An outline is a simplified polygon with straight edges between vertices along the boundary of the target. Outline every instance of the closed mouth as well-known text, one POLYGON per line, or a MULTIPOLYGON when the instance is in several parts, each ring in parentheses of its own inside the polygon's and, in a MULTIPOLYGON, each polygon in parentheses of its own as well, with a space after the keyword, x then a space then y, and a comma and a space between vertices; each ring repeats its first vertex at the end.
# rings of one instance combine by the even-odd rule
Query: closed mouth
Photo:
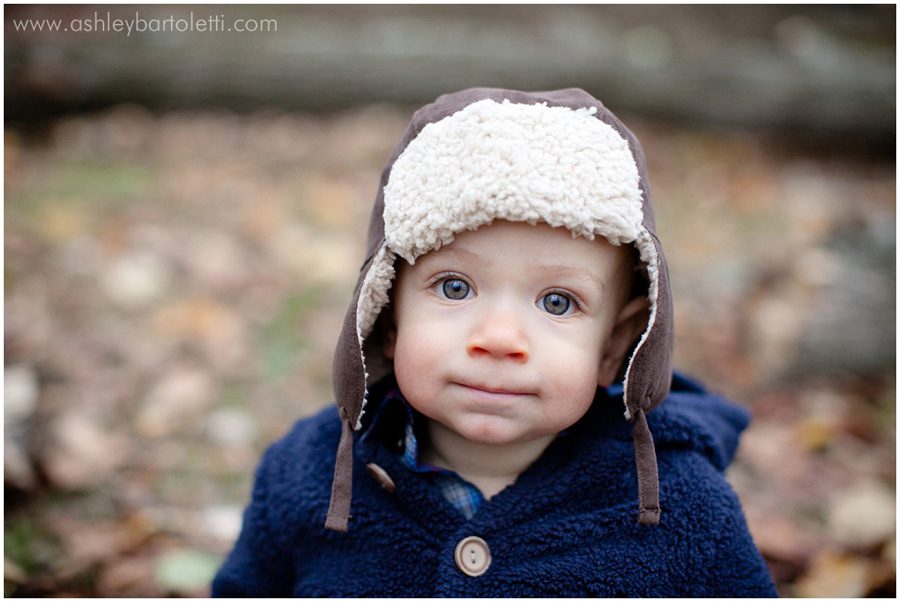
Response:
POLYGON ((523 391, 502 388, 468 384, 462 383, 454 383, 461 387, 475 391, 495 395, 517 396, 530 395, 531 393, 523 391))

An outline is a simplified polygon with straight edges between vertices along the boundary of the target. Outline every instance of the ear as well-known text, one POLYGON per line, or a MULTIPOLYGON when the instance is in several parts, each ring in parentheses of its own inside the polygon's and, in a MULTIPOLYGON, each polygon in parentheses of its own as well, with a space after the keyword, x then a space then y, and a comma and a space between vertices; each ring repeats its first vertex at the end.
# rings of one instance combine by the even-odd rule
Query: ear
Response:
POLYGON ((598 381, 599 386, 606 387, 614 381, 625 359, 626 355, 634 342, 646 328, 649 318, 649 300, 644 297, 631 299, 622 309, 617 317, 605 346, 601 359, 598 381))

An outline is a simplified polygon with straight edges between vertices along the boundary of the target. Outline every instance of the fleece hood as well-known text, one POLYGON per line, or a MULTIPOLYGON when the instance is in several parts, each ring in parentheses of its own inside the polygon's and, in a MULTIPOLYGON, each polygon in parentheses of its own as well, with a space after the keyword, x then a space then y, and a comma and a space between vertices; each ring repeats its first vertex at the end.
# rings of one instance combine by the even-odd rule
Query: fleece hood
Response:
POLYGON ((671 295, 666 261, 656 233, 645 160, 639 141, 601 102, 579 88, 537 93, 483 87, 444 95, 417 111, 382 173, 369 226, 367 254, 338 341, 334 359, 334 387, 342 425, 326 528, 347 531, 350 511, 353 433, 361 429, 368 388, 393 370, 390 361, 384 356, 376 322, 388 302, 398 259, 413 263, 419 257, 453 241, 454 236, 501 219, 563 227, 590 240, 599 235, 615 245, 631 245, 637 251, 650 305, 649 321, 626 362, 623 397, 624 415, 632 425, 639 490, 639 522, 657 525, 660 513, 655 449, 645 415, 664 400, 670 390, 673 329, 671 295))

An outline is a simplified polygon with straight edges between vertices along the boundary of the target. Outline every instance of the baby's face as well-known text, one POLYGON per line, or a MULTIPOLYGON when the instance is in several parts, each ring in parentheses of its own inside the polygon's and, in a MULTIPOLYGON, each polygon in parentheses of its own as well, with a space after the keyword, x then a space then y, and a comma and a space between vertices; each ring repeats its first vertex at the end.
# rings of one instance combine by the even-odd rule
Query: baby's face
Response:
POLYGON ((598 238, 593 241, 572 237, 568 229, 495 220, 492 225, 458 235, 453 243, 421 257, 412 267, 402 262, 395 293, 396 340, 387 350, 392 357, 399 387, 411 405, 424 415, 472 441, 500 444, 531 440, 559 432, 575 423, 589 409, 598 385, 610 382, 609 370, 600 368, 622 301, 622 274, 626 250, 598 238))

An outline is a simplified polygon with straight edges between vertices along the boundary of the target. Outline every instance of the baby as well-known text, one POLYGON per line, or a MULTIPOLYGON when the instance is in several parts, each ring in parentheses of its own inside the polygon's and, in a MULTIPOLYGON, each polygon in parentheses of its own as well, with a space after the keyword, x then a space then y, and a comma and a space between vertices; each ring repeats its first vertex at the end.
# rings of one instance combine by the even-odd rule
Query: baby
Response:
POLYGON ((596 99, 579 89, 530 93, 497 89, 471 89, 443 96, 418 111, 384 171, 369 228, 369 251, 334 355, 336 406, 300 422, 264 456, 239 540, 212 584, 214 596, 390 597, 577 596, 774 596, 776 589, 748 532, 739 501, 723 477, 749 416, 671 369, 672 303, 665 258, 656 234, 643 154, 637 139, 596 99))

